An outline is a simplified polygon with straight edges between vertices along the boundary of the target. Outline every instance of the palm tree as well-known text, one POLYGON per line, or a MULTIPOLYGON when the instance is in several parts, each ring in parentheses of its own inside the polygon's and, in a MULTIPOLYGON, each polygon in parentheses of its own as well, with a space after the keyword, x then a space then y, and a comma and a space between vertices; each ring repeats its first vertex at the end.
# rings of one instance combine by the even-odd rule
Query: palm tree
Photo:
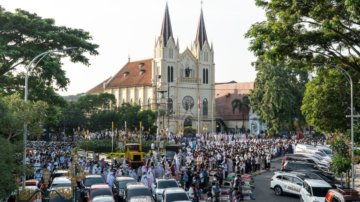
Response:
MULTIPOLYGON (((239 99, 234 99, 231 104, 232 106, 232 110, 234 114, 236 109, 237 107, 239 112, 240 113, 245 111, 245 109, 249 109, 250 108, 249 104, 250 106, 250 101, 248 95, 244 95, 242 99, 242 101, 239 99)), ((242 115, 243 121, 243 125, 244 127, 244 122, 245 116, 244 118, 244 113, 242 115)))

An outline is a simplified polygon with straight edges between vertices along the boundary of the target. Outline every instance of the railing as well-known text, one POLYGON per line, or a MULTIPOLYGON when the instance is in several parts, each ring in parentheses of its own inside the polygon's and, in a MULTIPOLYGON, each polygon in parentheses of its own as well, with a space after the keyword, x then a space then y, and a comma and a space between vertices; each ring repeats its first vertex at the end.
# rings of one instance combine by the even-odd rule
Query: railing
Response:
POLYGON ((178 80, 179 82, 188 83, 200 83, 200 79, 196 78, 179 78, 178 80))

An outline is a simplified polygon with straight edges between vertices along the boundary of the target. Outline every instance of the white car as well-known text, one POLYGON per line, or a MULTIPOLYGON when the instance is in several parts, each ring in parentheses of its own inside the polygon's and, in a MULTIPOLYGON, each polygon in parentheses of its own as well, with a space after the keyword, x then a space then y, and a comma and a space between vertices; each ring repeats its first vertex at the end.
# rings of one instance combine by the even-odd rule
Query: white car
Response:
POLYGON ((305 179, 301 188, 300 195, 300 201, 303 202, 324 202, 325 200, 326 195, 329 189, 332 189, 332 187, 326 182, 322 180, 306 179, 305 179))
POLYGON ((180 188, 169 188, 165 189, 162 196, 163 198, 163 202, 176 202, 174 201, 181 202, 190 202, 190 200, 187 193, 186 193, 184 189, 180 188))
POLYGON ((305 175, 299 174, 295 174, 284 172, 275 172, 275 174, 271 179, 270 188, 273 189, 276 195, 281 195, 284 193, 292 194, 296 195, 300 195, 300 193, 301 187, 305 178, 305 175))

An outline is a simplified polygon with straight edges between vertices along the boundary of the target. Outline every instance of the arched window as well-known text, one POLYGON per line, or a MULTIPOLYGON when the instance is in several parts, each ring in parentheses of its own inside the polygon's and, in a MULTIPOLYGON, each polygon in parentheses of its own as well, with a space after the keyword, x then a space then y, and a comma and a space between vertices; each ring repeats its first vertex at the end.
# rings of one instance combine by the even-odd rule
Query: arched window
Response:
POLYGON ((130 102, 131 105, 133 103, 133 99, 131 99, 130 102))
POLYGON ((206 83, 205 70, 204 68, 203 70, 203 83, 205 84, 206 83))
POLYGON ((208 84, 208 69, 206 69, 206 84, 208 84))
POLYGON ((172 114, 173 112, 173 101, 170 97, 168 100, 168 106, 169 114, 172 114))
POLYGON ((149 97, 148 102, 148 108, 151 108, 151 99, 149 97))
POLYGON ((167 79, 169 83, 171 80, 171 70, 169 65, 168 67, 168 79, 167 79))
POLYGON ((171 66, 171 82, 173 82, 173 66, 171 66))
POLYGON ((139 105, 141 109, 142 107, 141 102, 141 98, 139 98, 139 105))
POLYGON ((169 48, 169 58, 173 58, 173 49, 171 48, 169 48))
POLYGON ((204 61, 208 61, 208 53, 206 52, 204 52, 204 61))
POLYGON ((204 99, 203 102, 203 115, 208 115, 208 103, 207 99, 204 99))

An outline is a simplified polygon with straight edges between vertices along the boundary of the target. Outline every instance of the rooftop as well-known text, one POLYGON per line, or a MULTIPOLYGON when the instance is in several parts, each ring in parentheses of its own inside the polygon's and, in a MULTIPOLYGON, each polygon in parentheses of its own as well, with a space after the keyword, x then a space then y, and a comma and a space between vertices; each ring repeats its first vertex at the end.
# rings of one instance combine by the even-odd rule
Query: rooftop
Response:
POLYGON ((106 88, 118 88, 123 87, 144 86, 150 86, 151 84, 152 72, 152 60, 154 59, 150 58, 152 59, 147 59, 136 61, 130 62, 128 63, 113 76, 106 84, 106 88), (143 70, 143 73, 140 73, 140 70, 143 70), (141 65, 139 64, 142 63, 141 65))
POLYGON ((109 78, 99 84, 85 93, 86 94, 96 94, 103 93, 104 91, 104 85, 103 87, 104 83, 105 83, 111 79, 111 77, 109 77, 109 78))

